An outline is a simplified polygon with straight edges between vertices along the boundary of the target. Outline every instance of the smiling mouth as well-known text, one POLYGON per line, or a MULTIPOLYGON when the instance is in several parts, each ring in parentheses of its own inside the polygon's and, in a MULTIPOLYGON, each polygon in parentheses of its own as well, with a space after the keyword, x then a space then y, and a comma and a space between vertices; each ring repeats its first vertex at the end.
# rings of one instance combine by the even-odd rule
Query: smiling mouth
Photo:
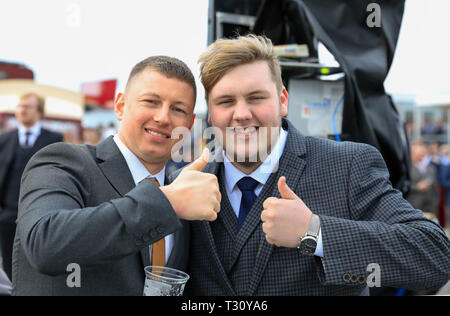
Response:
POLYGON ((170 136, 159 133, 148 129, 145 129, 146 132, 151 135, 163 138, 169 139, 170 137, 170 136))
POLYGON ((253 126, 251 127, 246 127, 248 128, 241 127, 237 127, 233 129, 233 131, 236 135, 240 135, 245 136, 251 135, 257 132, 258 131, 258 127, 253 127, 253 126))

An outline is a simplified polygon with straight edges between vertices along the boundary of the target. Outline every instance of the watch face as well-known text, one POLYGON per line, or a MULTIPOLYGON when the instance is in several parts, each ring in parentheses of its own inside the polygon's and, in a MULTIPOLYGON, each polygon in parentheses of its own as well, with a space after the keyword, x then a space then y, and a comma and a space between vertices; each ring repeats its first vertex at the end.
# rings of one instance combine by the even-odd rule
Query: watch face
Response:
POLYGON ((304 237, 306 238, 302 239, 300 246, 300 252, 306 255, 314 255, 317 246, 317 242, 315 238, 311 237, 304 237))

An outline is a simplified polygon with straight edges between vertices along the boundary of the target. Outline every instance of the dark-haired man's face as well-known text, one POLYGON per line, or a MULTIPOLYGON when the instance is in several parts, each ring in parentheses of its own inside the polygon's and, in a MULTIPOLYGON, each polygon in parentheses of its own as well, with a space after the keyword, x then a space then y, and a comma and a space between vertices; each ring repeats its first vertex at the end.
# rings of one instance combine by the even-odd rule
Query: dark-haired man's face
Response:
POLYGON ((174 78, 169 78, 153 70, 145 70, 133 78, 129 84, 124 94, 119 94, 116 100, 115 110, 117 118, 121 122, 119 132, 120 139, 139 159, 153 175, 161 170, 170 158, 172 146, 180 139, 171 139, 172 131, 178 127, 191 128, 194 120, 195 95, 192 86, 185 82, 174 78))

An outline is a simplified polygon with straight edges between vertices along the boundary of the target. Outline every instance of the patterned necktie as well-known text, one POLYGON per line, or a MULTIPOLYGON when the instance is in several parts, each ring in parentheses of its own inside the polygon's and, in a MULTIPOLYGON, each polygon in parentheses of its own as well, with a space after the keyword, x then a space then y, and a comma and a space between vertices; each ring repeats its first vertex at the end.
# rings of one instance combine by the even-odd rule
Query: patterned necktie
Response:
POLYGON ((243 177, 237 184, 242 193, 241 205, 240 206, 238 221, 238 231, 240 230, 255 201, 257 197, 254 191, 258 187, 259 182, 250 177, 243 177))
MULTIPOLYGON (((162 239, 152 244, 152 258, 151 265, 154 266, 165 266, 165 240, 163 237, 162 239)), ((150 178, 150 179, 153 183, 159 187, 161 185, 160 184, 156 178, 150 178)))

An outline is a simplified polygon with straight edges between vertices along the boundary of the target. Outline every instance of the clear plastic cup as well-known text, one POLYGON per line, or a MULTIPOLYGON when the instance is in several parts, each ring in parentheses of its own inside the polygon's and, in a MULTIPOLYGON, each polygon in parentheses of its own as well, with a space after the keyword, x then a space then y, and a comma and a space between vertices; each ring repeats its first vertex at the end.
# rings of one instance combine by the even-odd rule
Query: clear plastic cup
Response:
POLYGON ((143 296, 182 296, 184 291, 185 286, 190 277, 189 275, 179 270, 171 268, 166 267, 154 266, 149 266, 144 268, 146 276, 143 296))

